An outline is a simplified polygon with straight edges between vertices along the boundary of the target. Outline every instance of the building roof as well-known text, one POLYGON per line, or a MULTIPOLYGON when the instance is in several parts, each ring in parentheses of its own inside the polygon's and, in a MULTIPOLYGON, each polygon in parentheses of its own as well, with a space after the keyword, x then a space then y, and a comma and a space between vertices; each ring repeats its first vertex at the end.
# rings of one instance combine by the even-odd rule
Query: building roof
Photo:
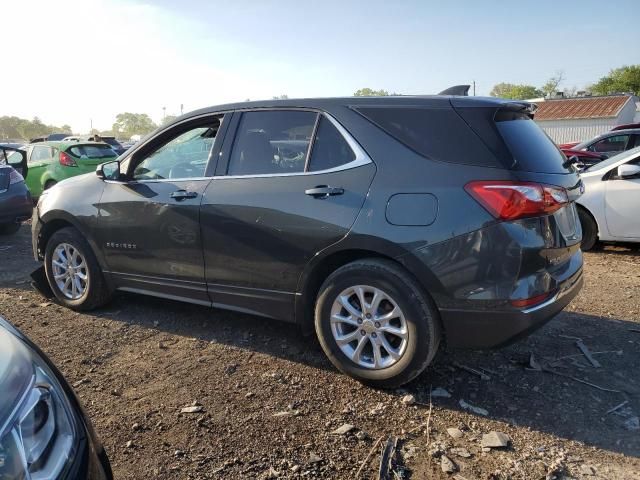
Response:
POLYGON ((606 118, 617 117, 620 112, 627 102, 631 100, 632 96, 628 95, 613 95, 608 96, 576 98, 547 100, 543 102, 537 103, 538 108, 535 113, 535 120, 587 119, 590 118, 606 118))

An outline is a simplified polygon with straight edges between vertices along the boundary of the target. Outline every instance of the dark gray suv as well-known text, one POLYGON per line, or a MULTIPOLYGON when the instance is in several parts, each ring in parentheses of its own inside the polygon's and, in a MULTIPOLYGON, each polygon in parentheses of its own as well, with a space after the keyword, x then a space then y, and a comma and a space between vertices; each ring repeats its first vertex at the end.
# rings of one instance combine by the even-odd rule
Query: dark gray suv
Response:
POLYGON ((581 232, 574 203, 583 188, 577 173, 532 120, 533 104, 477 97, 404 97, 286 100, 240 103, 195 111, 156 131, 118 160, 99 166, 97 173, 73 178, 54 186, 41 197, 33 220, 33 245, 36 258, 43 261, 49 285, 61 303, 78 310, 93 309, 107 302, 116 289, 244 312, 299 324, 305 331, 315 331, 324 350, 337 368, 368 384, 387 387, 400 385, 417 376, 432 360, 444 340, 450 347, 496 347, 531 331, 558 313, 578 293, 582 280, 581 232))

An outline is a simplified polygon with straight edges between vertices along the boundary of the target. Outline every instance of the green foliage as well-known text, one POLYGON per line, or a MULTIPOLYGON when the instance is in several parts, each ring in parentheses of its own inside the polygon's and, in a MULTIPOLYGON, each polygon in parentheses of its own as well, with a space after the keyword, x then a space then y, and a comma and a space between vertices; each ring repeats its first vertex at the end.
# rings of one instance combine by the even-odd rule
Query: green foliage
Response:
POLYGON ((352 95, 357 96, 388 96, 389 92, 385 90, 382 89, 378 90, 374 90, 370 88, 366 87, 358 90, 352 95))
POLYGON ((275 96, 271 97, 275 100, 283 99, 287 99, 289 98, 288 95, 284 94, 278 96, 275 96))
POLYGON ((161 125, 166 125, 174 121, 178 117, 174 115, 169 115, 165 116, 161 123, 161 125))
POLYGON ((116 122, 112 125, 112 130, 115 136, 122 138, 129 138, 133 135, 146 135, 158 127, 147 114, 124 112, 126 113, 121 113, 116 116, 116 122))
POLYGON ((71 126, 67 125, 60 127, 52 125, 45 125, 37 116, 30 120, 24 119, 14 116, 4 116, 0 118, 0 139, 5 140, 9 139, 16 140, 28 140, 32 138, 43 136, 53 133, 65 133, 72 134, 71 126))
POLYGON ((490 93, 491 96, 511 99, 522 100, 534 98, 543 96, 543 92, 535 87, 530 85, 521 84, 499 83, 493 87, 490 93))
POLYGON ((621 67, 610 71, 609 75, 603 77, 591 87, 592 92, 600 95, 604 95, 617 92, 629 92, 635 95, 640 95, 640 65, 631 65, 621 67))
POLYGON ((557 89, 564 79, 564 71, 558 71, 555 75, 550 78, 540 89, 546 98, 552 95, 559 90, 557 89))

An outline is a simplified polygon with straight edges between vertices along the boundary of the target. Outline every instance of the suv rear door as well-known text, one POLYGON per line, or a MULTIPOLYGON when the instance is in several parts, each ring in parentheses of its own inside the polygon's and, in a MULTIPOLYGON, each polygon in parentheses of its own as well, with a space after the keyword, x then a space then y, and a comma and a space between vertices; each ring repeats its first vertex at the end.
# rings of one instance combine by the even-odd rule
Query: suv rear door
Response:
POLYGON ((214 305, 221 305, 283 319, 291 319, 298 280, 306 263, 318 252, 343 238, 352 226, 363 204, 375 172, 375 166, 363 150, 337 121, 325 114, 307 110, 276 110, 246 111, 235 115, 223 147, 224 152, 215 177, 206 189, 201 208, 201 224, 208 291, 214 305))

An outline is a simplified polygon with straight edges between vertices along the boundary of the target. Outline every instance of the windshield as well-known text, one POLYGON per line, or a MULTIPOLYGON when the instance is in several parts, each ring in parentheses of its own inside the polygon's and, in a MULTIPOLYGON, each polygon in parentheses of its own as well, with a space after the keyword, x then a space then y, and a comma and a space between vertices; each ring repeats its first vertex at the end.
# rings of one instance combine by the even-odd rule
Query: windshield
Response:
POLYGON ((640 154, 640 147, 636 147, 632 149, 622 152, 607 159, 601 162, 597 163, 584 170, 587 171, 596 171, 601 169, 605 169, 610 166, 616 163, 626 159, 631 159, 639 154, 640 154))

